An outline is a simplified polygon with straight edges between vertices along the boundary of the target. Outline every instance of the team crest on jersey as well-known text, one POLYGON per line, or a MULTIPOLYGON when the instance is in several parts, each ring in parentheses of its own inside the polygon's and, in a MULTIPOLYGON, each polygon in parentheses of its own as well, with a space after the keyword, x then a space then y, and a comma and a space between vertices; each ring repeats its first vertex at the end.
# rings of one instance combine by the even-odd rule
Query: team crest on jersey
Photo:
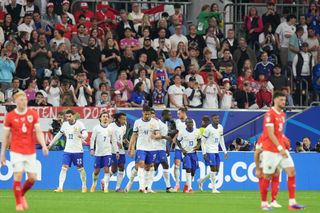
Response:
POLYGON ((28 122, 31 123, 33 122, 33 116, 32 115, 28 115, 27 118, 28 122))
POLYGON ((272 119, 268 116, 267 118, 266 116, 266 122, 270 122, 271 120, 272 119))

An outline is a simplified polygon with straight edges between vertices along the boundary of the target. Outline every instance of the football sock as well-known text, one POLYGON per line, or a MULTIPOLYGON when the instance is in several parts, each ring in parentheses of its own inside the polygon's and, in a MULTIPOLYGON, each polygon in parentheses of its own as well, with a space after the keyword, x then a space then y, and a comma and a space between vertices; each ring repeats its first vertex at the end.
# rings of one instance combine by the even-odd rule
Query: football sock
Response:
POLYGON ((131 172, 130 176, 129 183, 132 184, 136 175, 137 175, 138 171, 134 168, 131 172))
POLYGON ((199 181, 202 183, 203 183, 210 178, 210 172, 204 177, 202 179, 201 177, 199 181))
POLYGON ((263 202, 267 202, 267 198, 268 190, 270 184, 270 180, 262 177, 261 179, 261 183, 260 187, 261 186, 260 190, 261 200, 263 202))
MULTIPOLYGON (((120 189, 121 185, 124 175, 124 171, 118 171, 117 178, 116 189, 120 189)), ((110 175, 111 177, 111 174, 110 175)))
POLYGON ((14 181, 13 184, 13 189, 16 202, 16 205, 22 204, 22 195, 21 182, 19 181, 14 181))
POLYGON ((83 167, 82 168, 78 168, 79 174, 80 172, 80 177, 82 182, 82 186, 83 188, 86 187, 86 173, 83 167))
POLYGON ((145 183, 144 178, 145 180, 144 174, 145 176, 145 172, 144 168, 139 167, 138 170, 138 175, 139 185, 139 189, 140 189, 144 190, 145 188, 145 183))
POLYGON ((64 167, 62 167, 59 177, 59 188, 62 189, 63 189, 63 187, 66 177, 67 171, 68 169, 64 167))
POLYGON ((106 189, 107 191, 109 183, 110 179, 110 173, 105 173, 104 178, 104 189, 106 189))
POLYGON ((272 180, 271 187, 272 192, 271 190, 272 201, 273 201, 277 199, 277 195, 279 190, 280 181, 279 183, 279 176, 274 176, 272 180))
POLYGON ((151 167, 149 173, 148 181, 147 186, 150 191, 152 188, 153 181, 154 175, 155 174, 154 167, 151 167))
POLYGON ((170 188, 171 187, 170 183, 169 174, 169 170, 168 169, 164 169, 163 172, 163 176, 165 181, 166 187, 166 188, 170 188))
POLYGON ((94 171, 92 174, 93 184, 95 187, 97 185, 98 177, 100 175, 95 175, 94 171))
POLYGON ((24 184, 22 192, 22 196, 24 196, 27 191, 31 189, 34 184, 34 182, 30 182, 29 179, 27 179, 24 184))
POLYGON ((191 173, 186 173, 186 184, 188 187, 189 190, 191 187, 191 173))
POLYGON ((288 177, 287 184, 289 196, 289 205, 293 205, 296 204, 295 198, 296 182, 296 177, 294 176, 290 177, 288 177))
POLYGON ((180 185, 180 166, 175 165, 174 168, 174 175, 176 183, 176 186, 180 185))
POLYGON ((209 174, 212 186, 213 191, 215 189, 215 185, 216 173, 218 172, 213 172, 211 170, 209 174))

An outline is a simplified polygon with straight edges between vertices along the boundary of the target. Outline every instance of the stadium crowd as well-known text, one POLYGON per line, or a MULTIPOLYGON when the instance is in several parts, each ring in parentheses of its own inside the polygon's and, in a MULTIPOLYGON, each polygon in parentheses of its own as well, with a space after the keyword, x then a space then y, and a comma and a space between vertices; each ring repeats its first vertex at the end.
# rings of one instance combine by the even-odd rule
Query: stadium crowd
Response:
POLYGON ((256 8, 252 7, 244 18, 243 28, 245 36, 237 38, 235 29, 228 29, 225 34, 223 15, 217 4, 203 5, 195 23, 187 25, 179 3, 174 4, 174 13, 170 15, 164 11, 158 21, 151 15, 145 14, 138 3, 131 3, 132 11, 115 10, 106 2, 100 2, 97 11, 92 11, 88 3, 83 2, 71 14, 69 1, 27 0, 20 4, 15 0, 11 0, 0 6, 0 44, 1 48, 0 67, 0 104, 13 104, 12 94, 22 89, 27 93, 30 106, 98 106, 140 107, 146 104, 160 108, 170 107, 177 108, 181 107, 223 109, 237 108, 244 109, 257 109, 271 106, 273 90, 281 90, 287 94, 287 106, 299 105, 300 96, 308 89, 312 96, 316 96, 320 90, 320 60, 318 36, 320 32, 318 5, 311 2, 309 12, 298 17, 291 15, 283 17, 276 12, 274 3, 267 3, 265 14, 259 15, 256 8), (286 72, 288 65, 292 68, 292 72, 286 72), (308 81, 308 88, 302 82, 308 81), (294 82, 293 87, 290 83, 290 78, 294 82))

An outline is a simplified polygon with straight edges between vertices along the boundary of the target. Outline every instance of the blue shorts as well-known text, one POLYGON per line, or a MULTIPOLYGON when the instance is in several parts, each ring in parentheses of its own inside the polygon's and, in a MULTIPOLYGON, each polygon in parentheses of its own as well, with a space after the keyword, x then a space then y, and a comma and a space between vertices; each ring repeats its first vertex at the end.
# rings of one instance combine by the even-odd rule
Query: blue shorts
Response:
POLYGON ((175 155, 174 160, 178 160, 182 161, 183 159, 182 155, 182 151, 177 149, 175 151, 175 155))
POLYGON ((94 168, 101 168, 110 167, 111 165, 111 161, 112 157, 111 155, 108 155, 104 156, 95 156, 95 159, 94 168))
POLYGON ((220 165, 220 158, 219 153, 206 153, 207 157, 207 162, 205 163, 209 166, 215 166, 219 167, 220 165))
POLYGON ((194 171, 199 167, 198 162, 197 154, 196 152, 194 153, 188 153, 185 157, 184 155, 183 162, 183 169, 192 169, 192 171, 194 171))
POLYGON ((62 162, 63 165, 68 165, 70 168, 72 164, 78 167, 83 167, 83 153, 72 153, 64 152, 62 162))
POLYGON ((162 150, 158 150, 160 151, 156 151, 156 157, 155 164, 157 164, 168 163, 166 151, 162 150))
POLYGON ((120 154, 120 156, 119 160, 117 160, 116 155, 117 154, 112 154, 112 165, 117 165, 115 166, 123 164, 123 166, 126 162, 126 159, 125 154, 120 154))
POLYGON ((156 151, 151 151, 137 150, 136 153, 135 158, 135 162, 137 163, 144 160, 145 164, 149 165, 154 163, 156 159, 157 154, 156 151))

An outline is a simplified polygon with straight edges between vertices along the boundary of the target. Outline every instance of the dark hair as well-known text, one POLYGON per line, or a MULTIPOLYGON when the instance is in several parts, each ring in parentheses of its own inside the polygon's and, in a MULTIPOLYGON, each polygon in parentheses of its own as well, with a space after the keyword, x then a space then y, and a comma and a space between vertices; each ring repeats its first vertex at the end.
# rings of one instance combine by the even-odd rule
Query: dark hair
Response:
POLYGON ((74 115, 75 113, 73 110, 69 109, 64 113, 66 114, 70 114, 74 115))
POLYGON ((296 33, 302 31, 303 33, 304 29, 302 26, 297 26, 295 33, 296 31, 296 33))
POLYGON ((205 115, 206 116, 203 116, 201 120, 204 121, 210 121, 210 120, 209 116, 205 115))
POLYGON ((174 5, 174 9, 180 9, 181 7, 182 6, 178 3, 175 3, 174 5))
POLYGON ((62 110, 60 113, 59 111, 57 115, 59 116, 60 115, 64 116, 65 114, 62 110))
POLYGON ((85 27, 85 25, 84 24, 80 24, 77 26, 77 30, 78 29, 82 26, 85 27))
POLYGON ((35 96, 36 96, 40 95, 44 97, 43 93, 41 92, 36 92, 35 96))
POLYGON ((151 107, 147 105, 144 105, 142 111, 145 112, 151 112, 151 107))
POLYGON ((100 90, 102 86, 106 86, 107 88, 107 84, 103 82, 99 84, 99 88, 100 90))
POLYGON ((120 117, 125 116, 126 116, 126 114, 122 112, 118 112, 120 113, 115 113, 113 116, 113 117, 116 123, 117 122, 118 122, 120 118, 120 117))
POLYGON ((78 19, 82 19, 82 18, 86 19, 86 16, 84 14, 80 14, 82 15, 79 15, 78 19))
POLYGON ((289 14, 286 19, 287 22, 291 20, 292 19, 297 19, 295 15, 293 14, 289 14))
POLYGON ((279 97, 285 97, 285 94, 283 92, 279 91, 275 91, 273 96, 273 100, 279 97))
POLYGON ((104 95, 108 95, 108 93, 107 92, 103 92, 102 91, 101 96, 104 95))
POLYGON ((161 115, 164 116, 170 112, 171 111, 166 109, 162 111, 161 115))
POLYGON ((140 88, 143 84, 143 82, 138 82, 134 87, 134 91, 139 93, 143 91, 140 91, 140 88))
POLYGON ((188 109, 184 107, 182 107, 177 110, 185 113, 187 113, 188 109))
POLYGON ((213 114, 211 117, 212 117, 212 118, 220 115, 217 114, 213 114))

